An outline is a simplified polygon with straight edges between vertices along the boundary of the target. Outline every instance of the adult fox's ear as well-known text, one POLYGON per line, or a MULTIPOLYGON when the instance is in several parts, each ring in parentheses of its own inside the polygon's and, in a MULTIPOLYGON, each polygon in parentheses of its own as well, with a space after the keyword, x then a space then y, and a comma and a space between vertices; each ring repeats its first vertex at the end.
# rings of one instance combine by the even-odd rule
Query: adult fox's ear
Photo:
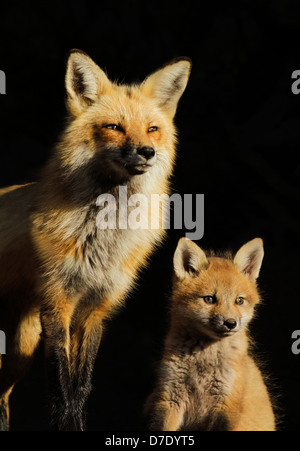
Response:
POLYGON ((202 269, 205 269, 208 265, 208 261, 205 254, 203 250, 199 247, 192 241, 186 238, 183 238, 179 240, 177 248, 175 252, 173 261, 174 265, 174 270, 177 277, 181 280, 187 277, 197 277, 202 269))
POLYGON ((241 272, 251 280, 254 281, 258 278, 260 270, 264 255, 263 241, 261 238, 257 238, 243 245, 235 256, 234 261, 235 264, 241 272))
POLYGON ((67 94, 67 105, 70 112, 73 116, 77 116, 83 112, 87 107, 96 101, 99 97, 111 83, 102 69, 84 52, 77 49, 70 50, 70 52, 67 64, 67 68, 65 82, 67 94))
POLYGON ((141 87, 143 91, 146 95, 155 99, 160 107, 172 118, 173 118, 176 112, 178 102, 186 87, 191 71, 191 60, 186 57, 180 57, 172 61, 146 78, 141 87))

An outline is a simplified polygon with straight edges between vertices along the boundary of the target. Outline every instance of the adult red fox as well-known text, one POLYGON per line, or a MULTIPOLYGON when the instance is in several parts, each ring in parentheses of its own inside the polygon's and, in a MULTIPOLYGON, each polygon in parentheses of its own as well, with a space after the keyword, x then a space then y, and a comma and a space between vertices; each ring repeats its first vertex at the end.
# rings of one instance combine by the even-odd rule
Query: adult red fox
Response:
POLYGON ((171 306, 171 323, 166 339, 156 387, 146 405, 150 420, 150 429, 166 431, 187 430, 222 431, 275 431, 275 419, 273 410, 263 378, 254 360, 249 355, 249 341, 246 328, 254 313, 254 309, 259 300, 256 283, 264 253, 262 240, 258 238, 247 243, 239 250, 233 259, 207 255, 193 242, 183 238, 179 242, 174 258, 174 281, 171 306))
POLYGON ((38 182, 0 190, 0 328, 6 335, 6 355, 0 356, 0 429, 8 429, 8 400, 13 386, 26 372, 42 335, 45 341, 46 354, 49 365, 50 415, 52 427, 61 430, 83 430, 85 426, 85 405, 91 389, 91 373, 100 341, 103 319, 109 316, 123 300, 135 281, 138 271, 146 264, 148 256, 165 235, 163 230, 100 229, 95 223, 99 209, 95 201, 103 193, 109 193, 118 199, 119 186, 126 186, 128 195, 138 193, 148 197, 152 194, 169 193, 169 181, 175 158, 176 131, 173 121, 178 102, 186 87, 192 65, 188 58, 178 58, 152 74, 141 84, 119 85, 110 81, 105 74, 83 51, 72 50, 69 57, 66 75, 67 104, 69 115, 68 124, 38 182))

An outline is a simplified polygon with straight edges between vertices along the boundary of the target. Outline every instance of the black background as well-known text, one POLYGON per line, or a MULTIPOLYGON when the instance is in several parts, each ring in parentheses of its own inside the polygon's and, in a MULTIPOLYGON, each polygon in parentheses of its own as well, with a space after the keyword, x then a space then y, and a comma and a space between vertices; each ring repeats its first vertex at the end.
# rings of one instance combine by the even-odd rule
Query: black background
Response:
MULTIPOLYGON (((300 229, 298 210, 300 193, 299 187, 300 97, 292 94, 292 71, 300 69, 300 3, 295 0, 240 0, 236 2, 179 2, 135 1, 90 3, 74 0, 69 2, 52 1, 49 5, 43 2, 31 6, 29 2, 6 2, 1 4, 1 24, 0 69, 5 71, 7 79, 7 94, 0 97, 0 187, 35 180, 62 129, 65 116, 64 93, 65 58, 69 50, 74 47, 84 50, 114 79, 127 82, 143 80, 146 75, 176 56, 189 56, 194 62, 189 84, 179 106, 176 121, 179 131, 178 159, 173 184, 175 190, 181 193, 205 193, 205 236, 198 244, 206 248, 236 250, 247 241, 257 236, 264 238, 265 254, 260 280, 264 301, 252 328, 260 358, 267 366, 282 415, 281 430, 300 430, 300 357, 291 353, 291 333, 300 327, 299 245, 300 229)), ((178 239, 184 232, 170 231, 168 241, 155 255, 148 270, 144 272, 138 288, 128 299, 126 306, 107 327, 94 371, 94 388, 89 403, 88 430, 138 430, 144 427, 141 414, 144 401, 151 390, 166 328, 172 257, 178 239)), ((13 430, 48 430, 45 372, 41 348, 30 372, 16 387, 11 398, 11 424, 13 430)))

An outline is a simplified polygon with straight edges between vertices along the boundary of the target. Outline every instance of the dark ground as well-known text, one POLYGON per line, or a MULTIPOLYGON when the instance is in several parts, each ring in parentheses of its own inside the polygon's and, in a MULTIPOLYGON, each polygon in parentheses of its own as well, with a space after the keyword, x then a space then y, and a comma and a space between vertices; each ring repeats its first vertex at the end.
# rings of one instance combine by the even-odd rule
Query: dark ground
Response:
MULTIPOLYGON (((52 1, 50 6, 43 2, 37 7, 24 2, 22 7, 7 3, 1 6, 0 31, 0 69, 5 71, 7 78, 7 96, 0 96, 0 186, 35 180, 41 166, 45 163, 62 127, 64 116, 64 81, 65 60, 68 50, 75 47, 84 50, 114 77, 129 82, 142 79, 149 73, 174 57, 184 55, 193 58, 193 69, 189 84, 180 104, 176 120, 180 133, 179 156, 173 186, 180 193, 205 193, 205 237, 198 243, 206 248, 237 250, 245 242, 257 236, 263 237, 265 244, 265 256, 260 281, 265 301, 253 326, 260 353, 278 387, 272 391, 282 396, 279 401, 283 414, 281 430, 300 430, 300 357, 291 353, 291 333, 300 327, 300 307, 299 246, 300 242, 299 197, 300 97, 291 93, 291 72, 300 69, 300 1, 284 0, 258 0, 214 3, 195 9, 199 2, 98 2, 90 5, 75 0, 71 2, 52 1)), ((88 429, 93 430, 137 430, 142 428, 141 411, 145 399, 150 392, 167 322, 167 304, 172 256, 178 239, 185 232, 171 231, 167 242, 153 258, 151 266, 144 273, 139 287, 128 300, 126 307, 107 327, 94 373, 94 389, 89 402, 88 429)), ((13 430, 47 430, 46 388, 42 354, 40 350, 29 374, 15 389, 12 398, 11 424, 13 430)))

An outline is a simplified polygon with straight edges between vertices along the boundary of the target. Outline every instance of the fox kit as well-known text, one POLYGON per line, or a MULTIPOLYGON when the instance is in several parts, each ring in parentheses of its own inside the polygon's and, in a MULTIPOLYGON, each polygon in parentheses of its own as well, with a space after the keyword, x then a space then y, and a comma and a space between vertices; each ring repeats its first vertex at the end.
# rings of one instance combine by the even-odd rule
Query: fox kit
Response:
POLYGON ((191 64, 189 58, 178 58, 152 74, 142 84, 120 85, 112 82, 84 51, 72 50, 69 57, 66 75, 67 102, 69 121, 54 152, 37 183, 0 190, 0 330, 5 331, 7 342, 6 355, 0 356, 0 429, 8 429, 8 399, 13 386, 25 373, 42 334, 45 341, 46 356, 49 363, 50 412, 52 427, 61 430, 83 430, 85 426, 85 405, 91 389, 91 373, 100 341, 103 321, 121 304, 155 245, 160 243, 164 235, 164 230, 101 229, 95 225, 99 209, 95 201, 103 193, 108 193, 118 198, 118 186, 126 186, 128 194, 140 193, 147 196, 169 192, 169 181, 175 158, 176 131, 173 121, 178 102, 186 87, 190 72, 191 64))
POLYGON ((275 421, 272 407, 262 375, 248 351, 247 325, 254 315, 254 309, 259 300, 256 283, 263 257, 263 241, 258 238, 245 244, 237 253, 234 258, 209 256, 193 242, 183 238, 179 242, 174 258, 174 276, 171 309, 171 324, 165 343, 163 356, 159 371, 159 379, 157 385, 146 406, 150 419, 150 429, 168 431, 184 430, 225 431, 275 431, 275 421))

